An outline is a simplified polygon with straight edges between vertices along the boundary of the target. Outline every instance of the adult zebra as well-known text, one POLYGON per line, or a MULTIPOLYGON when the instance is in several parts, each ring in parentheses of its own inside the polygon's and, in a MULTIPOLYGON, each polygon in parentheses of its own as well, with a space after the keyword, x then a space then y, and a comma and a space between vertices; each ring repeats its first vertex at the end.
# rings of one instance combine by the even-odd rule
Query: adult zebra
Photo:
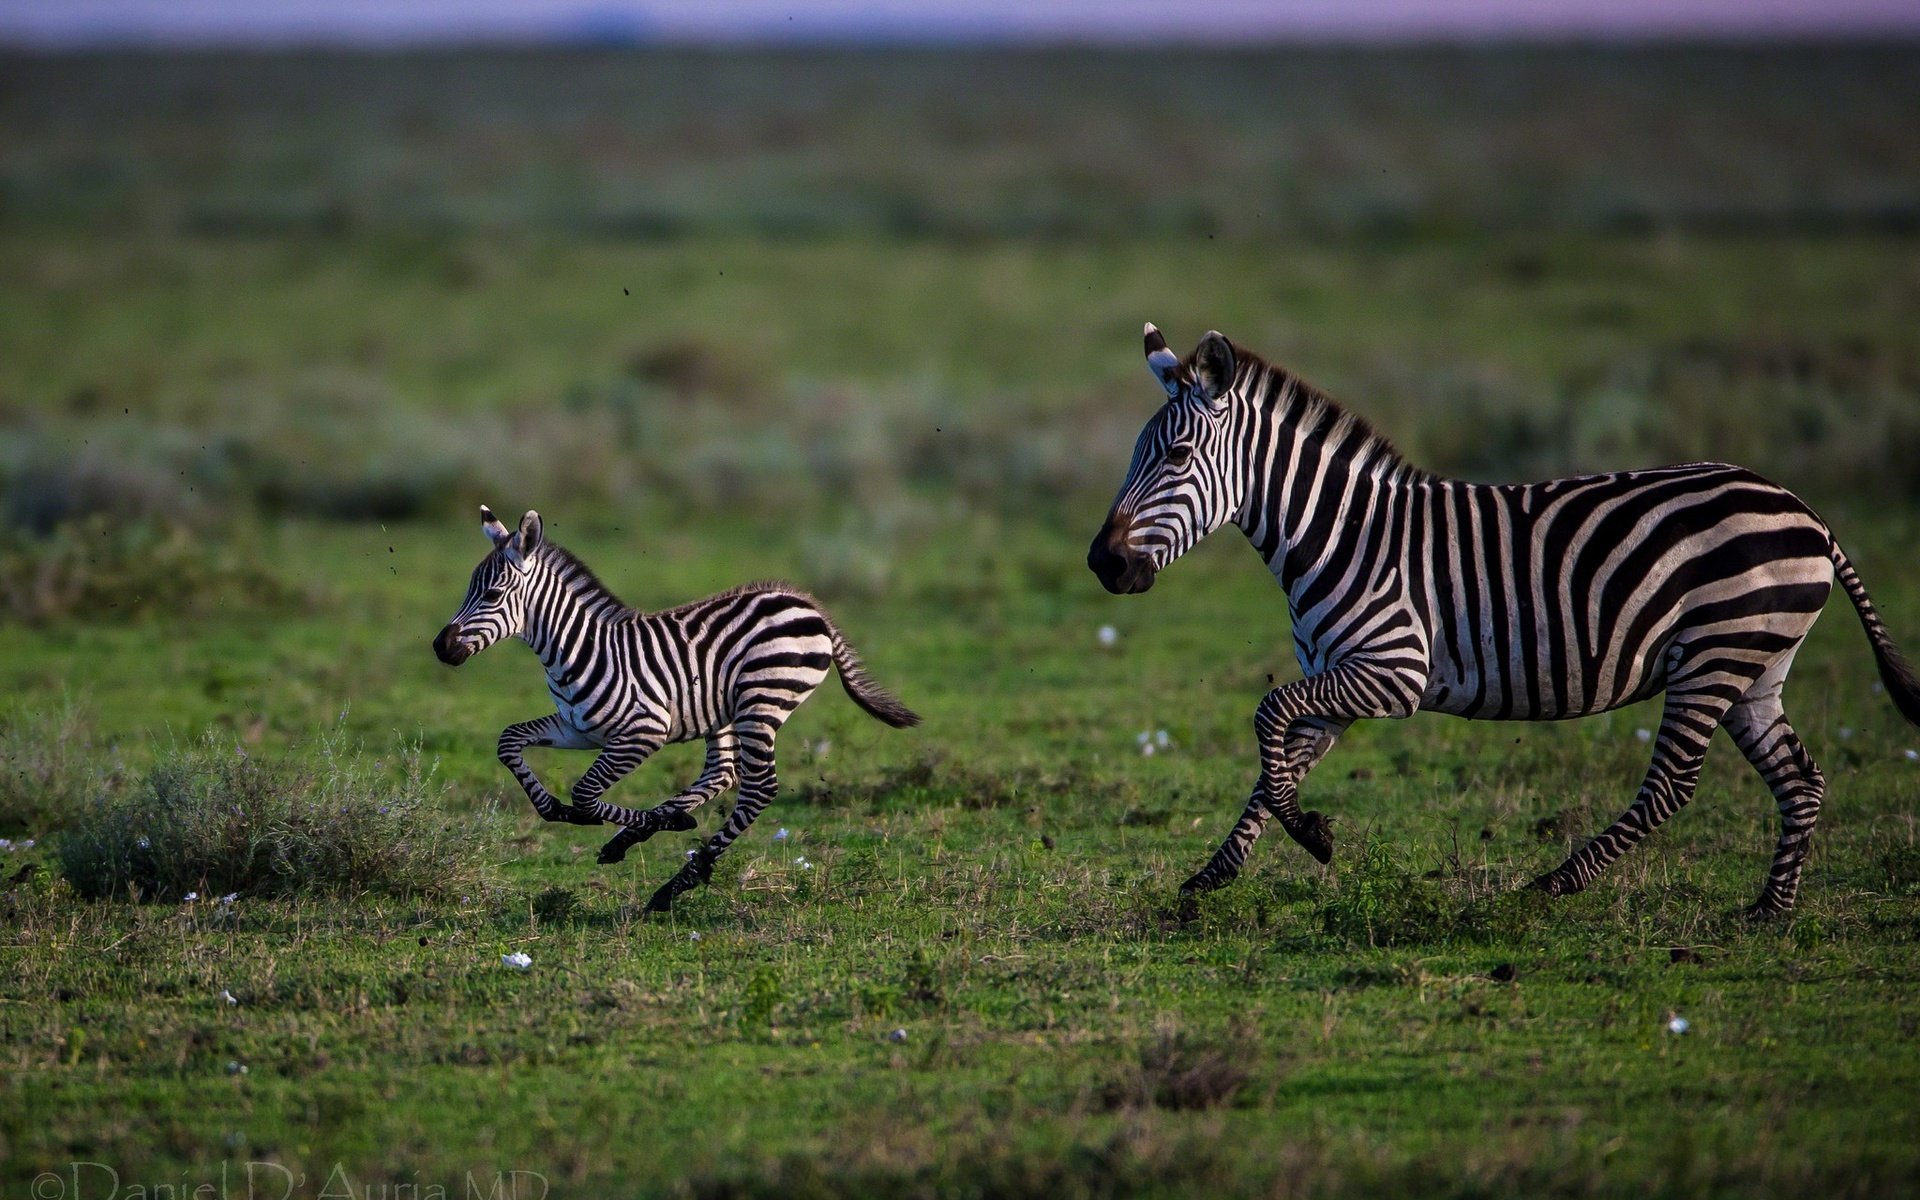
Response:
POLYGON ((1435 711, 1481 719, 1550 720, 1593 714, 1667 693, 1650 769, 1631 808, 1534 885, 1556 896, 1576 892, 1691 798, 1714 726, 1723 725, 1777 798, 1784 826, 1754 916, 1791 908, 1825 788, 1821 774, 1786 718, 1780 693, 1794 656, 1838 579, 1859 612, 1887 690, 1905 718, 1920 726, 1920 682, 1897 652, 1857 575, 1824 522, 1791 493, 1740 467, 1708 462, 1515 485, 1482 485, 1444 478, 1413 467, 1367 424, 1298 378, 1210 333, 1181 361, 1151 323, 1144 332, 1148 364, 1169 398, 1140 433, 1128 474, 1087 559, 1110 593, 1145 592, 1158 571, 1229 520, 1244 531, 1286 593, 1304 679, 1269 691, 1254 716, 1262 767, 1250 801, 1225 842, 1182 891, 1209 891, 1233 880, 1270 815, 1323 864, 1332 857, 1327 819, 1297 805, 1298 783, 1354 720, 1435 711))
POLYGON ((868 676, 852 647, 817 602, 803 592, 775 583, 752 584, 661 612, 642 613, 621 603, 578 558, 544 538, 542 519, 531 510, 511 532, 483 505, 483 530, 494 547, 474 569, 462 606, 433 642, 437 657, 453 667, 505 637, 528 642, 545 667, 557 713, 506 727, 497 751, 543 819, 589 825, 612 822, 624 828, 598 852, 600 864, 620 862, 629 848, 659 832, 694 829, 693 809, 739 783, 739 800, 726 822, 650 900, 648 911, 665 911, 677 896, 708 880, 714 860, 748 828, 777 792, 774 737, 791 714, 836 667, 845 691, 865 712, 893 727, 915 726, 921 719, 868 676), (664 745, 698 738, 707 741, 705 767, 692 786, 654 808, 636 811, 606 802, 602 794, 664 745), (522 757, 527 746, 601 750, 563 806, 544 788, 522 757))

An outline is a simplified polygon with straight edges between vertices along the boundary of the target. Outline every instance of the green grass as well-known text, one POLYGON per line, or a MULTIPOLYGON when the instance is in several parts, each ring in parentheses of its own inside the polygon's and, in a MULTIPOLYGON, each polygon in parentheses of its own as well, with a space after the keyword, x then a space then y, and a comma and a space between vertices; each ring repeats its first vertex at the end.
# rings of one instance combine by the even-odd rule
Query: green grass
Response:
MULTIPOLYGON (((1920 737, 1884 701, 1853 613, 1837 601, 1799 657, 1786 698, 1831 788, 1796 917, 1747 925, 1777 824, 1761 783, 1721 738, 1694 803, 1584 895, 1550 904, 1513 891, 1623 809, 1643 772, 1654 708, 1541 727, 1422 718, 1356 726, 1304 789, 1337 822, 1330 868, 1276 837, 1236 885, 1185 910, 1174 894, 1233 822, 1253 781, 1252 709, 1271 681, 1296 677, 1282 595, 1231 531, 1199 548, 1142 598, 1103 594, 1082 561, 1157 390, 1139 363, 1143 319, 1188 345, 1211 326, 1323 383, 1426 465, 1489 479, 1707 457, 1747 462, 1822 505, 1899 638, 1920 652, 1920 375, 1912 47, 1819 47, 1145 55, 10 57, 0 69, 0 696, 0 1172, 0 1197, 58 1171, 70 1197, 244 1180, 248 1161, 284 1166, 303 1195, 487 1195, 502 1172, 537 1172, 555 1195, 1883 1196, 1920 1184, 1915 994, 1920 955, 1920 737), (638 916, 695 836, 660 835, 611 869, 591 861, 606 832, 540 824, 491 752, 501 726, 549 711, 537 664, 511 644, 450 672, 428 650, 482 550, 477 504, 534 508, 630 602, 656 608, 767 575, 812 587, 925 727, 888 731, 826 687, 782 734, 783 799, 669 920, 638 916), (310 848, 374 852, 452 824, 461 850, 371 880, 309 856, 227 905, 177 898, 215 876, 204 848, 268 844, 286 829, 192 824, 178 872, 133 899, 83 901, 58 866, 121 861, 131 823, 164 799, 202 817, 244 788, 340 823, 310 848), (397 794, 423 810, 406 831, 367 816, 397 794), (415 747, 437 788, 408 782, 415 747)), ((611 797, 646 805, 685 785, 700 751, 666 750, 611 797)), ((534 763, 557 788, 588 761, 552 751, 534 763)))
MULTIPOLYGON (((6 938, 10 1171, 91 1159, 152 1179, 252 1157, 367 1180, 524 1167, 588 1194, 606 1185, 851 1193, 877 1187, 1027 1193, 1298 1187, 1311 1195, 1413 1185, 1459 1194, 1614 1191, 1873 1190, 1912 1179, 1914 1046, 1905 1001, 1915 976, 1920 899, 1889 882, 1915 844, 1913 734, 1868 687, 1871 662, 1849 611, 1830 612, 1800 662, 1788 697, 1832 784, 1801 913, 1788 925, 1749 927, 1733 914, 1756 890, 1773 840, 1772 804, 1728 746, 1716 747, 1698 801, 1587 895, 1535 910, 1498 898, 1625 805, 1642 765, 1648 710, 1541 728, 1422 718, 1355 728, 1308 787, 1339 823, 1336 863, 1322 870, 1282 839, 1262 844, 1248 877, 1182 919, 1173 892, 1231 823, 1251 776, 1250 713, 1268 674, 1291 676, 1278 595, 1244 547, 1208 544, 1145 598, 1117 601, 1078 579, 1069 530, 1032 526, 960 555, 929 549, 902 555, 892 594, 832 605, 877 672, 929 717, 923 731, 886 731, 828 689, 801 711, 781 740, 786 797, 670 921, 637 917, 692 836, 658 837, 611 870, 590 865, 601 831, 543 826, 516 800, 506 830, 474 829, 501 870, 492 886, 445 900, 243 900, 224 918, 196 905, 84 903, 44 879, 12 894, 6 938), (1213 1059, 1246 1072, 1223 1105, 1165 1105, 1169 1084, 1213 1059), (1142 758, 1134 734, 1160 727, 1174 748, 1142 758), (500 964, 514 949, 535 959, 525 975, 500 964), (1670 1011, 1693 1022, 1684 1038, 1663 1032, 1670 1011)), ((322 615, 198 625, 77 628, 19 636, 5 684, 57 667, 110 730, 165 712, 182 727, 264 720, 250 747, 292 739, 338 715, 371 748, 414 736, 440 757, 456 812, 513 790, 489 751, 498 726, 543 709, 538 665, 513 645, 450 672, 426 648, 482 545, 472 529, 413 526, 392 534, 400 571, 370 570, 357 530, 288 528, 280 569, 332 579, 360 616, 344 631, 322 615)), ((793 561, 763 528, 719 526, 633 554, 612 530, 573 540, 636 603, 659 604, 793 561)), ((681 746, 621 786, 628 803, 665 795, 698 765, 681 746)), ((1856 524, 1859 557, 1871 563, 1911 537, 1911 524, 1856 524)), ((1897 575, 1879 580, 1885 607, 1904 630, 1920 594, 1897 575)), ((541 766, 569 778, 587 759, 554 753, 541 766)))

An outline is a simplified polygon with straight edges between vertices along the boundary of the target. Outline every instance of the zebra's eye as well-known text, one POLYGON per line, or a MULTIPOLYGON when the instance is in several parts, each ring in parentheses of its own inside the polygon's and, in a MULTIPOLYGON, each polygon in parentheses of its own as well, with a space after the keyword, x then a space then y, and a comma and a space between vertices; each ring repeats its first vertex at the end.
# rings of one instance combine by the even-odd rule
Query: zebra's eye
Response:
POLYGON ((493 603, 498 601, 504 597, 504 589, 498 587, 488 588, 482 597, 483 602, 488 603, 493 603))
POLYGON ((1187 464, 1193 455, 1193 447, 1186 444, 1175 444, 1168 449, 1166 456, 1167 463, 1175 467, 1181 467, 1187 464))

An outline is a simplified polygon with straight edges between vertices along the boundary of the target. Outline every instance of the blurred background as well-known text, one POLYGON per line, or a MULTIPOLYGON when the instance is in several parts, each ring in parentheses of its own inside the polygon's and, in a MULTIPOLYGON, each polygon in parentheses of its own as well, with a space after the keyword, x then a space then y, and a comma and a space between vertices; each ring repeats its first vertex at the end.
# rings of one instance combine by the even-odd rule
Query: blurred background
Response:
POLYGON ((1044 526, 1076 546, 1096 524, 1157 393, 1139 363, 1140 322, 1154 319, 1184 348, 1212 327, 1320 382, 1430 467, 1493 480, 1711 456, 1746 462, 1827 505, 1920 503, 1920 9, 1887 0, 1569 4, 1509 0, 1158 4, 1089 2, 578 4, 563 0, 242 3, 232 0, 0 2, 0 621, 39 623, 193 611, 237 594, 269 607, 303 591, 254 540, 290 521, 345 528, 470 521, 475 503, 546 509, 562 529, 642 519, 683 532, 744 520, 823 592, 884 593, 903 547, 1044 526))

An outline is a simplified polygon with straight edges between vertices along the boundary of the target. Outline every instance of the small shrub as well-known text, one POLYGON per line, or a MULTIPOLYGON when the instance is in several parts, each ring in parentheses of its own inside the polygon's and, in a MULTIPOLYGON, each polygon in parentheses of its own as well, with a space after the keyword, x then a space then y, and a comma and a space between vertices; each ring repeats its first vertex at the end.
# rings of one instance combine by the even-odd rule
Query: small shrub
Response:
POLYGON ((30 709, 20 702, 0 713, 0 835, 37 835, 60 827, 87 803, 114 784, 113 768, 94 742, 89 717, 70 699, 52 707, 30 709))
POLYGON ((1176 1033, 1164 1032, 1153 1042, 1141 1048, 1136 1063, 1125 1068, 1102 1088, 1099 1098, 1105 1110, 1156 1108, 1172 1111, 1199 1111, 1231 1104, 1240 1093, 1250 1075, 1243 1065, 1250 1057, 1240 1045, 1206 1045, 1176 1033))
POLYGON ((584 914, 584 907, 578 895, 571 889, 556 885, 545 889, 533 898, 532 909, 535 917, 543 924, 562 924, 570 922, 584 914))
POLYGON ((155 521, 122 521, 98 515, 62 525, 45 537, 0 533, 0 621, 41 624, 68 618, 131 618, 149 614, 208 616, 218 613, 280 611, 301 606, 308 597, 253 560, 243 546, 209 538, 184 527, 155 521))
POLYGON ((255 758, 210 734, 196 745, 164 751, 137 786, 81 805, 55 847, 60 871, 77 893, 88 898, 125 897, 173 901, 188 894, 288 895, 298 893, 445 895, 473 888, 482 876, 483 817, 450 821, 441 810, 445 792, 416 746, 401 749, 396 772, 344 745, 338 736, 322 739, 310 754, 255 758))
POLYGON ((1415 877, 1398 851, 1385 841, 1369 840, 1350 869, 1340 874, 1339 887, 1318 908, 1325 932, 1348 941, 1384 946, 1443 939, 1451 934, 1454 921, 1442 891, 1433 884, 1415 877))
POLYGON ((1920 845, 1909 845, 1895 846, 1880 855, 1878 863, 1883 885, 1890 894, 1909 897, 1920 896, 1920 845))

